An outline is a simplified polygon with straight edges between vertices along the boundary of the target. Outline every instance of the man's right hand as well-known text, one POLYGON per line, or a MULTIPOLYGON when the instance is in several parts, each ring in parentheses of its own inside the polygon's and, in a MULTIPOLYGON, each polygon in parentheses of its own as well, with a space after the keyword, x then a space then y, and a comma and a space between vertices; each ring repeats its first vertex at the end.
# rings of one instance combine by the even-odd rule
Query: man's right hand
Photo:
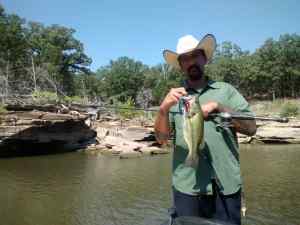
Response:
POLYGON ((163 144, 167 143, 170 135, 169 119, 169 115, 168 114, 169 110, 173 105, 177 104, 180 98, 181 97, 187 95, 187 94, 186 90, 182 87, 178 88, 172 88, 166 96, 160 106, 160 109, 157 115, 155 123, 155 132, 158 143, 163 144))
POLYGON ((181 87, 179 88, 172 88, 166 96, 160 106, 160 112, 164 113, 164 114, 168 112, 171 107, 176 104, 177 104, 180 98, 181 97, 187 95, 185 88, 181 87))

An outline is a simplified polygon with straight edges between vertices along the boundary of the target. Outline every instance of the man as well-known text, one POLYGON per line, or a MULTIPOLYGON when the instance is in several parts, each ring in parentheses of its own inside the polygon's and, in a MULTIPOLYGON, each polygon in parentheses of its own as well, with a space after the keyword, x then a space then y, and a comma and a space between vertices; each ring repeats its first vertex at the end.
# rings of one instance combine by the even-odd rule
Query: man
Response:
POLYGON ((166 50, 162 53, 167 63, 174 67, 182 70, 186 77, 183 87, 172 88, 166 96, 160 106, 159 112, 156 119, 155 126, 156 137, 159 143, 163 144, 167 142, 172 132, 174 132, 173 174, 172 175, 173 193, 175 209, 178 216, 196 216, 216 219, 229 222, 233 224, 241 224, 241 218, 240 214, 241 206, 241 187, 242 185, 240 171, 239 154, 236 132, 248 135, 254 135, 256 131, 256 125, 255 121, 237 120, 232 120, 233 128, 225 128, 218 126, 218 119, 210 120, 208 115, 213 112, 232 112, 251 113, 248 103, 239 93, 236 89, 229 84, 222 82, 217 82, 210 80, 204 76, 204 66, 212 59, 213 53, 216 47, 216 41, 214 35, 208 34, 200 41, 189 35, 185 36, 179 39, 176 52, 166 50), (204 134, 205 146, 199 154, 199 163, 197 168, 188 167, 184 163, 188 150, 182 134, 182 114, 180 114, 179 103, 181 97, 187 95, 196 95, 199 99, 205 120, 204 125, 204 134))

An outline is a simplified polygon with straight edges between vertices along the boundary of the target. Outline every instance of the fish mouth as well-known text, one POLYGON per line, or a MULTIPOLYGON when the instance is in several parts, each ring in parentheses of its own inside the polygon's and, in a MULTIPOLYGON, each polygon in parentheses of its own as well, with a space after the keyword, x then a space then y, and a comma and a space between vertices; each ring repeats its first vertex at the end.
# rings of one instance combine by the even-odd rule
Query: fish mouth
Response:
POLYGON ((184 96, 180 98, 182 98, 182 99, 185 112, 189 113, 187 114, 189 115, 190 108, 191 106, 191 102, 189 101, 193 98, 190 96, 184 96))

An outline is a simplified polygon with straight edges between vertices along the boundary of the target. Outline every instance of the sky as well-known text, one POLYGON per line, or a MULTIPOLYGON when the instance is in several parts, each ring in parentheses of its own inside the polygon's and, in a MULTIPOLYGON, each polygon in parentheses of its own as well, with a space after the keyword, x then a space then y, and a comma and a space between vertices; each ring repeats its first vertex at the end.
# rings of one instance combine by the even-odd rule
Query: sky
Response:
POLYGON ((225 1, 217 0, 202 1, 198 0, 181 1, 177 0, 149 0, 145 1, 139 0, 84 0, 0 0, 1 4, 9 14, 14 13, 29 21, 41 22, 45 25, 59 24, 76 30, 74 36, 84 44, 85 52, 93 61, 90 68, 94 71, 101 67, 108 65, 110 61, 122 56, 127 56, 151 66, 164 62, 161 51, 168 49, 175 51, 178 39, 187 34, 191 34, 199 40, 207 33, 214 34, 219 44, 225 41, 231 41, 245 50, 253 52, 262 45, 267 38, 278 39, 281 34, 290 33, 300 34, 300 5, 298 0, 229 0, 225 1))

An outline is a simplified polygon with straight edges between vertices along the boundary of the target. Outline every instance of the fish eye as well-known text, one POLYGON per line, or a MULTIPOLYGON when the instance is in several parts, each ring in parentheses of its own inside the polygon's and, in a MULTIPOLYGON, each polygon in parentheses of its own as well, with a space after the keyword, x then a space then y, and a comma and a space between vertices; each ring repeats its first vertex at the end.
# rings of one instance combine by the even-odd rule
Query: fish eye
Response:
POLYGON ((192 117, 197 113, 193 112, 191 113, 190 113, 189 117, 191 118, 192 117))

